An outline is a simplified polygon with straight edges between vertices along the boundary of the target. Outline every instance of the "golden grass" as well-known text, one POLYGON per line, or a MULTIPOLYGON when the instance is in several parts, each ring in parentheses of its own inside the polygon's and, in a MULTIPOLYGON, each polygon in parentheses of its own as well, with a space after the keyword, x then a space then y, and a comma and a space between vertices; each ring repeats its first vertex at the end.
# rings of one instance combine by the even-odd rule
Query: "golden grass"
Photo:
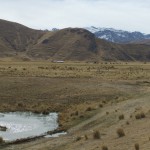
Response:
POLYGON ((150 64, 138 63, 127 63, 123 62, 107 63, 103 62, 98 64, 82 62, 76 62, 54 63, 46 61, 40 62, 24 62, 6 61, 8 62, 2 61, 0 63, 0 98, 0 111, 30 111, 38 113, 47 113, 53 111, 60 112, 60 116, 63 126, 65 123, 67 127, 77 124, 86 119, 90 117, 95 113, 97 109, 100 109, 109 103, 117 103, 136 96, 140 94, 141 89, 140 86, 142 85, 147 86, 150 84, 149 80, 150 76, 150 64), (77 114, 72 116, 73 113, 77 114), (85 111, 90 110, 92 111, 85 111))
POLYGON ((0 62, 0 76, 19 77, 45 77, 64 78, 68 77, 77 78, 92 78, 94 77, 99 78, 105 80, 134 80, 138 79, 139 80, 146 80, 150 78, 150 65, 149 63, 145 64, 143 63, 124 63, 126 62, 118 63, 102 63, 96 64, 90 63, 68 62, 60 64, 59 63, 43 62, 0 62))

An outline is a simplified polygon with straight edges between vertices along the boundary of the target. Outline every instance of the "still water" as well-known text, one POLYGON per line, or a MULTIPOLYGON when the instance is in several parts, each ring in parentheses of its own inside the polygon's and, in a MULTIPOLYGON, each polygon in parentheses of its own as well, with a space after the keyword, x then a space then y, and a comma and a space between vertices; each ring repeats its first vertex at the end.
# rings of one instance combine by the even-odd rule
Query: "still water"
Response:
POLYGON ((51 131, 56 129, 58 128, 58 124, 57 119, 58 121, 58 117, 57 113, 50 113, 49 115, 35 114, 28 112, 29 113, 25 112, 23 113, 21 112, 16 112, 12 113, 0 113, 0 126, 4 126, 8 128, 7 129, 6 131, 0 131, 0 137, 1 137, 6 141, 15 141, 13 140, 24 138, 38 136, 43 134, 47 132, 47 131, 51 131))

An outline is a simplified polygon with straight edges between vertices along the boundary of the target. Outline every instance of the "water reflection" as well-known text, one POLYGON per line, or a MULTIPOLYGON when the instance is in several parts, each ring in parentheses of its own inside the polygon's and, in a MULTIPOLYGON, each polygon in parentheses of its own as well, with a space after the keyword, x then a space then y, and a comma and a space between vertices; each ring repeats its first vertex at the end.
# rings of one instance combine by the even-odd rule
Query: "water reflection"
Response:
POLYGON ((3 137, 4 140, 8 141, 12 141, 18 139, 30 137, 37 136, 46 133, 47 131, 51 131, 58 128, 58 124, 57 121, 58 117, 57 113, 51 113, 48 115, 37 114, 29 113, 16 112, 12 113, 0 113, 0 126, 8 127, 6 131, 0 131, 0 136, 3 137))

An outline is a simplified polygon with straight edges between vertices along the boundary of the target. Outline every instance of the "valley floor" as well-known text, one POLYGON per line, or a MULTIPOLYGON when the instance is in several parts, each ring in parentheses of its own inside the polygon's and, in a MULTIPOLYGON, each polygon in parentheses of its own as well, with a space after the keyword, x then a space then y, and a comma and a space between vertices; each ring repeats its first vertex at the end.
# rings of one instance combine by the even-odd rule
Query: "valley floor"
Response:
POLYGON ((16 145, 8 145, 1 147, 1 149, 8 150, 12 149, 17 150, 23 149, 27 150, 101 150, 104 145, 108 147, 109 150, 135 150, 135 144, 139 144, 141 150, 149 150, 150 144, 150 132, 149 128, 150 122, 150 93, 150 64, 138 63, 101 63, 97 64, 89 63, 72 63, 70 62, 62 64, 58 64, 46 62, 0 62, 0 104, 0 112, 11 111, 30 111, 38 113, 46 111, 48 112, 55 111, 59 112, 59 121, 62 127, 68 131, 67 135, 56 138, 44 138, 29 142, 16 145), (126 133, 124 137, 118 137, 116 130, 120 128, 126 133), (93 138, 93 135, 96 130, 100 133, 100 139, 93 138), (142 114, 143 117, 138 117, 142 114))

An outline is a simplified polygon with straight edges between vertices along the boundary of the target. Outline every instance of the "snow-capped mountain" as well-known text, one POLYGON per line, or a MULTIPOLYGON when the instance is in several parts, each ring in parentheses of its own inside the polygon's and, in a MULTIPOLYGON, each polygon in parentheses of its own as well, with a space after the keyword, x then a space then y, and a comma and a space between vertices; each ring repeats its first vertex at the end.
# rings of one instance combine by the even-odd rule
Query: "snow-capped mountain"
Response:
POLYGON ((136 41, 142 41, 140 40, 150 39, 150 34, 146 34, 139 32, 130 32, 121 30, 117 30, 112 28, 99 28, 92 26, 90 27, 84 28, 95 34, 96 37, 107 40, 111 42, 120 43, 128 43, 136 41))

